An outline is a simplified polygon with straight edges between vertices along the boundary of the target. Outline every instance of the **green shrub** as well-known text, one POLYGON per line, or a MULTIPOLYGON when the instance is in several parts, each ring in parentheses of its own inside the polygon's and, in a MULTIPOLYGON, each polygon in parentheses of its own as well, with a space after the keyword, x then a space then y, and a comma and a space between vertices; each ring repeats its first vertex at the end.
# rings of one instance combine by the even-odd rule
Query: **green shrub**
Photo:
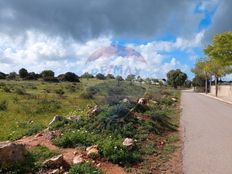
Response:
POLYGON ((42 130, 43 130, 44 126, 39 124, 32 124, 28 126, 27 125, 27 130, 25 134, 25 135, 30 136, 35 134, 42 130))
POLYGON ((174 131, 176 130, 176 126, 175 125, 171 123, 170 117, 167 116, 165 112, 150 112, 151 118, 153 122, 153 127, 154 131, 158 134, 161 134, 162 132, 169 131, 174 131))
POLYGON ((82 163, 84 164, 80 164, 72 166, 69 171, 69 174, 103 174, 103 172, 99 169, 98 169, 92 165, 88 163, 82 163))
POLYGON ((86 99, 93 99, 95 94, 97 94, 99 91, 99 89, 95 87, 91 86, 93 87, 89 87, 84 90, 80 95, 81 98, 86 99))
POLYGON ((103 141, 99 142, 100 154, 101 152, 102 156, 114 163, 119 164, 123 166, 128 166, 139 162, 143 159, 142 158, 141 154, 137 146, 135 146, 131 149, 129 149, 123 146, 122 144, 123 140, 122 138, 116 139, 117 138, 105 137, 103 141))
POLYGON ((30 150, 31 156, 34 158, 35 162, 35 166, 39 167, 40 166, 42 165, 42 162, 49 158, 53 157, 53 156, 57 155, 57 152, 53 151, 52 151, 46 147, 44 146, 39 146, 41 145, 34 147, 31 149, 30 150))
POLYGON ((55 89, 55 93, 59 95, 59 96, 63 96, 65 92, 61 89, 57 89, 56 91, 55 89))
POLYGON ((160 104, 169 106, 173 104, 175 102, 171 99, 173 98, 168 97, 164 97, 166 98, 162 98, 160 101, 160 104))
POLYGON ((44 99, 40 101, 39 100, 37 104, 39 105, 37 107, 35 113, 39 114, 44 113, 50 113, 55 112, 59 109, 61 108, 61 103, 59 101, 53 100, 44 99))
POLYGON ((93 99, 94 97, 92 94, 85 91, 81 93, 79 97, 83 99, 93 99))
POLYGON ((66 89, 71 93, 77 92, 76 91, 76 86, 74 85, 70 85, 66 86, 66 89))
POLYGON ((26 95, 27 94, 25 90, 25 89, 20 88, 16 88, 15 91, 16 94, 21 95, 26 95))
POLYGON ((0 111, 6 111, 8 107, 8 104, 6 100, 2 100, 4 101, 0 101, 0 111))
POLYGON ((5 86, 3 88, 4 93, 5 92, 10 93, 11 91, 11 89, 9 87, 5 86))
POLYGON ((54 144, 58 146, 66 148, 69 147, 73 147, 78 145, 85 146, 89 146, 95 143, 101 137, 96 134, 92 134, 89 132, 85 130, 76 130, 78 131, 66 133, 61 137, 54 140, 54 144))
POLYGON ((88 132, 84 130, 80 130, 78 131, 69 133, 65 133, 62 137, 58 138, 56 138, 53 142, 55 145, 60 146, 65 148, 78 146, 78 145, 87 147, 88 146, 92 146, 90 145, 96 144, 99 146, 100 154, 107 159, 114 163, 116 163, 124 166, 126 165, 130 165, 138 162, 142 160, 141 154, 136 146, 129 150, 122 145, 123 139, 119 137, 113 137, 110 135, 107 136, 103 134, 97 134, 93 132, 88 132))

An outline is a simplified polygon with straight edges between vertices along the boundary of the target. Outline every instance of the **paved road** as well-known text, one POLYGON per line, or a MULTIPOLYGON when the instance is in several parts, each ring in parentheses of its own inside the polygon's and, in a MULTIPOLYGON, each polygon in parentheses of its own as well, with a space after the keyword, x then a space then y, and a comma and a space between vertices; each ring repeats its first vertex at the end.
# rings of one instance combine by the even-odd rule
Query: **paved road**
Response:
POLYGON ((184 174, 232 174, 232 105, 224 103, 215 99, 204 96, 203 95, 190 92, 183 92, 182 97, 182 103, 183 111, 181 119, 181 123, 183 130, 184 137, 183 160, 183 170, 184 174))

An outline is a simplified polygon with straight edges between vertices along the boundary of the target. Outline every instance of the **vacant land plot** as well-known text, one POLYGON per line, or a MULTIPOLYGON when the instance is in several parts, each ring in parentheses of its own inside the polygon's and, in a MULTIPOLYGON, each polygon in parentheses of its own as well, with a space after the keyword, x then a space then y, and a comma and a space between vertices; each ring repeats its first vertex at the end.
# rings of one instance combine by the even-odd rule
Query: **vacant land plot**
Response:
MULTIPOLYGON (((176 132, 179 122, 178 110, 179 98, 179 92, 165 87, 138 85, 125 81, 119 83, 115 80, 110 80, 82 79, 80 83, 48 83, 40 81, 0 81, 0 140, 16 140, 26 136, 31 136, 47 128, 49 123, 55 115, 61 115, 63 119, 49 127, 49 131, 59 132, 59 134, 52 138, 51 142, 60 149, 71 148, 79 149, 81 151, 90 146, 96 145, 100 154, 88 156, 87 158, 101 162, 102 160, 121 166, 127 172, 136 173, 157 172, 161 170, 166 170, 163 164, 169 160, 170 156, 175 150, 175 144, 178 140, 178 133, 176 132), (78 116, 81 118, 76 121, 72 121, 66 118, 69 116, 78 116), (91 110, 98 105, 98 112, 91 114, 91 110), (144 102, 138 102, 139 98, 144 98, 144 102)), ((30 151, 35 161, 30 169, 36 171, 40 169, 41 160, 53 153, 44 147, 40 147, 30 151), (46 151, 43 158, 37 156, 39 150, 46 151)), ((74 173, 80 171, 92 171, 97 166, 83 163, 83 166, 73 166, 69 171, 74 173)), ((101 166, 97 171, 102 172, 101 166)), ((4 169, 6 172, 12 169, 4 169)))

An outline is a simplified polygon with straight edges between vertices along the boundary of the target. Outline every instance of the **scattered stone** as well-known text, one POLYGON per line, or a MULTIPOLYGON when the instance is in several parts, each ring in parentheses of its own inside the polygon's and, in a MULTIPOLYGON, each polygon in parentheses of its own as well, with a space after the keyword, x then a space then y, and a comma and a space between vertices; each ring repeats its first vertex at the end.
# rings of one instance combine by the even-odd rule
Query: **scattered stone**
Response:
POLYGON ((68 119, 72 121, 79 121, 81 118, 81 116, 70 116, 66 119, 68 119))
POLYGON ((124 103, 130 103, 130 101, 126 98, 121 101, 124 103))
POLYGON ((138 104, 145 105, 147 103, 147 99, 143 98, 141 98, 138 100, 138 104))
POLYGON ((154 104, 158 104, 158 102, 154 100, 152 100, 150 101, 154 104))
POLYGON ((130 147, 134 145, 134 140, 130 138, 125 138, 123 142, 123 145, 127 147, 130 147))
POLYGON ((73 154, 76 155, 78 154, 78 151, 74 151, 73 154))
POLYGON ((92 145, 94 146, 87 147, 86 150, 88 156, 95 154, 93 155, 99 155, 99 153, 98 146, 96 145, 92 145))
POLYGON ((177 100, 176 98, 172 98, 172 99, 175 103, 177 100))
POLYGON ((62 121, 66 119, 62 116, 58 115, 57 116, 56 115, 50 123, 49 122, 49 127, 50 127, 56 123, 60 121, 62 121))
POLYGON ((37 138, 43 136, 43 133, 41 132, 37 134, 36 133, 35 138, 37 138))
POLYGON ((89 111, 89 115, 91 116, 95 116, 101 112, 100 108, 96 105, 93 109, 89 111))
POLYGON ((49 168, 56 168, 62 166, 64 163, 63 155, 61 154, 56 156, 55 156, 43 162, 43 165, 49 168))
POLYGON ((60 174, 60 170, 58 169, 56 169, 50 172, 48 173, 51 174, 60 174))
POLYGON ((80 164, 84 162, 84 160, 82 156, 83 155, 78 155, 74 157, 73 160, 73 164, 80 164))
POLYGON ((101 163, 99 163, 95 166, 98 167, 102 166, 101 165, 101 163))
POLYGON ((3 165, 13 165, 18 162, 23 162, 25 159, 26 149, 24 145, 13 143, 9 141, 4 141, 6 142, 0 142, 0 166, 3 165))

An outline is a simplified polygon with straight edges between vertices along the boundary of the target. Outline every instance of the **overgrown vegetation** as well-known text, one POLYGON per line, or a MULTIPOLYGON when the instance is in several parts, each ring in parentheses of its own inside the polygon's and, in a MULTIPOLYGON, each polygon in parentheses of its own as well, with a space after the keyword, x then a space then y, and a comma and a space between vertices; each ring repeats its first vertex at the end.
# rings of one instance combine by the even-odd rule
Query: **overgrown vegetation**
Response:
POLYGON ((69 169, 69 174, 103 174, 103 172, 99 169, 98 169, 92 165, 88 163, 85 163, 81 164, 72 166, 70 170, 69 169))
MULTIPOLYGON (((52 142, 56 145, 63 148, 85 148, 93 145, 97 145, 99 150, 99 155, 95 156, 89 156, 95 160, 106 160, 124 167, 133 168, 134 165, 143 165, 145 160, 150 156, 160 156, 160 154, 168 154, 173 152, 174 146, 171 141, 166 140, 168 134, 176 130, 178 123, 177 113, 176 109, 179 101, 179 92, 168 87, 158 87, 150 85, 138 85, 130 81, 119 81, 111 78, 107 80, 86 79, 82 78, 80 83, 68 83, 66 82, 58 83, 23 81, 2 81, 0 84, 0 109, 0 121, 5 123, 0 128, 0 140, 14 140, 26 135, 32 135, 40 131, 45 128, 55 115, 72 116, 78 115, 82 118, 77 121, 72 121, 65 119, 51 126, 49 130, 57 130, 61 131, 61 135, 55 138, 52 142), (100 106, 100 112, 93 116, 89 116, 89 111, 96 105, 100 106), (124 138, 131 138, 135 142, 130 147, 123 145, 124 138), (142 97, 147 99, 147 104, 138 104, 138 99, 142 97), (163 141, 168 143, 164 145, 159 144, 163 141), (23 92, 15 92, 20 88, 23 92), (6 86, 8 88, 10 92, 5 91, 6 86)), ((50 157, 53 152, 47 151, 48 149, 39 146, 29 152, 34 159, 32 169, 40 167, 41 162, 46 158, 50 157)), ((80 172, 91 173, 95 168, 87 163, 83 163, 85 164, 72 167, 70 172, 80 172)), ((148 171, 152 169, 144 165, 144 170, 148 171)))
POLYGON ((0 166, 0 173, 13 174, 21 174, 30 172, 34 172, 43 166, 42 165, 43 161, 57 154, 57 152, 49 150, 47 147, 41 146, 36 146, 28 151, 26 155, 26 160, 23 162, 17 163, 13 165, 9 166, 0 166))

